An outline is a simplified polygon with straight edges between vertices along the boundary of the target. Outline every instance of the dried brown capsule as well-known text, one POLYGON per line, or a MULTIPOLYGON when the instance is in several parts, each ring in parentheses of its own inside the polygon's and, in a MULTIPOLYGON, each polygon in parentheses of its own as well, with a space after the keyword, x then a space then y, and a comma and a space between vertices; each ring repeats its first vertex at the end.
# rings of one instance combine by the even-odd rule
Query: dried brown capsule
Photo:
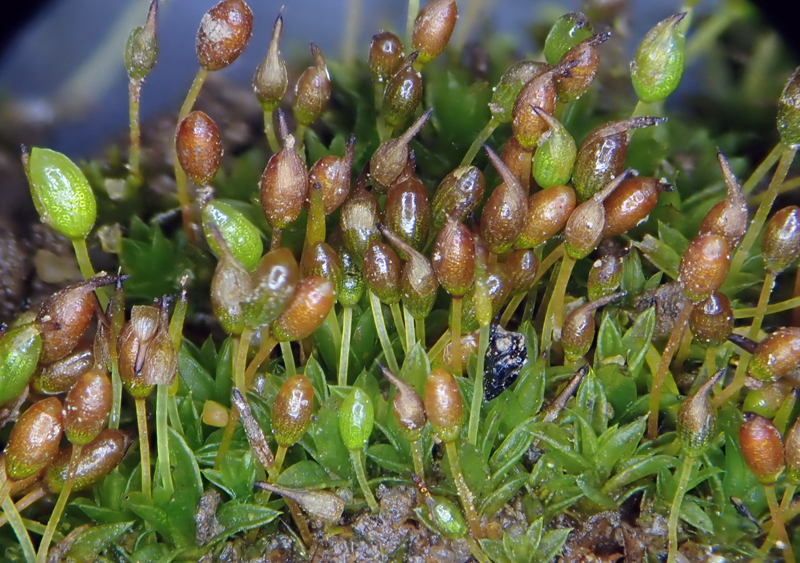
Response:
POLYGON ((788 376, 793 380, 797 380, 800 363, 800 328, 790 327, 783 327, 772 333, 757 345, 749 365, 749 373, 757 379, 764 381, 788 376))
POLYGON ((253 80, 253 86, 255 94, 263 110, 270 113, 280 104, 288 87, 288 78, 285 63, 280 56, 279 44, 282 36, 283 22, 283 16, 279 14, 275 21, 268 52, 257 68, 253 80))
POLYGON ((595 35, 582 41, 577 45, 568 50, 560 59, 559 64, 564 65, 571 63, 578 63, 571 67, 568 74, 557 76, 555 80, 558 98, 566 102, 575 101, 588 91, 596 76, 600 61, 596 47, 610 38, 611 33, 607 32, 595 35))
POLYGON ((388 192, 384 206, 384 224, 416 250, 422 250, 427 241, 431 220, 431 207, 429 202, 427 189, 417 177, 414 175, 395 185, 388 192))
POLYGON ((724 238, 718 235, 709 233, 700 235, 692 241, 684 253, 680 263, 678 281, 686 297, 696 303, 707 298, 722 285, 729 271, 731 258, 728 244, 724 238))
POLYGON ((779 274, 795 262, 800 254, 800 209, 796 206, 789 206, 780 210, 767 222, 762 240, 762 251, 765 267, 771 274, 779 274))
POLYGON ((83 336, 92 320, 95 310, 95 289, 116 282, 116 276, 98 275, 84 282, 78 283, 61 290, 51 296, 43 302, 36 318, 36 323, 48 323, 47 330, 42 330, 40 334, 42 345, 39 362, 44 365, 49 364, 66 356, 73 351, 83 336))
POLYGON ((315 61, 315 65, 306 69, 298 80, 295 88, 294 97, 292 105, 295 118, 299 124, 307 126, 319 117, 327 105, 331 94, 331 83, 325 59, 317 45, 311 43, 311 51, 315 61))
POLYGON ((556 186, 534 193, 528 200, 526 221, 515 245, 521 248, 533 248, 542 244, 549 240, 565 227, 576 206, 575 192, 570 186, 556 186))
POLYGON ((672 191, 673 187, 664 178, 660 179, 645 177, 635 177, 627 179, 604 200, 604 205, 606 213, 606 224, 603 236, 608 237, 616 236, 627 232, 645 220, 656 206, 660 195, 664 191, 672 191))
POLYGON ((374 187, 381 193, 386 192, 398 178, 406 167, 410 151, 408 145, 411 140, 421 129, 430 117, 433 110, 429 110, 423 114, 400 136, 382 143, 375 152, 370 161, 370 172, 374 187))
POLYGON ((452 216, 458 209, 459 214, 454 218, 459 221, 464 221, 468 214, 476 210, 482 202, 485 189, 485 179, 483 174, 477 167, 470 165, 455 169, 444 178, 439 185, 431 201, 433 227, 438 230, 444 225, 448 217, 452 216))
POLYGON ((452 442, 456 440, 460 432, 463 415, 463 405, 460 390, 453 376, 442 369, 436 369, 430 374, 426 383, 424 403, 426 415, 434 430, 444 442, 452 442))
POLYGON ((360 260, 371 243, 380 240, 380 234, 378 227, 380 209, 374 196, 363 187, 362 183, 358 182, 355 188, 342 206, 340 214, 340 224, 344 245, 347 250, 360 260))
POLYGON ((714 347, 724 344, 733 331, 734 323, 733 309, 727 296, 715 290, 710 296, 696 305, 691 312, 689 321, 692 332, 697 339, 709 346, 714 347))
POLYGON ((5 448, 6 475, 9 480, 17 481, 26 478, 38 472, 53 460, 57 454, 63 428, 62 404, 57 398, 51 397, 35 403, 21 415, 12 429, 5 448))
POLYGON ((283 149, 271 157, 263 173, 260 184, 261 204, 267 219, 273 229, 284 229, 298 217, 307 198, 307 192, 308 188, 306 167, 295 147, 295 138, 289 134, 285 139, 283 149))
POLYGON ((392 402, 392 412, 401 434, 408 440, 412 442, 421 439, 427 419, 425 412, 425 406, 419 394, 409 385, 395 375, 385 367, 381 366, 382 373, 397 389, 392 402))
POLYGON ((40 367, 31 379, 31 388, 36 394, 51 395, 65 393, 70 390, 80 377, 91 369, 94 364, 94 355, 92 345, 79 344, 77 348, 69 355, 49 365, 40 367))
MULTIPOLYGON (((89 488, 113 470, 123 458, 132 440, 121 431, 113 429, 105 429, 93 440, 88 444, 82 447, 77 467, 74 474, 75 478, 72 490, 76 491, 89 488)), ((53 462, 47 469, 43 481, 45 488, 51 493, 56 494, 60 493, 68 476, 73 445, 70 445, 61 451, 53 462)))
POLYGON ((191 181, 200 186, 205 186, 211 183, 219 168, 223 152, 220 134, 215 122, 206 114, 201 111, 193 111, 179 124, 176 134, 175 142, 178 159, 183 170, 191 181))
POLYGON ((445 225, 439 232, 434 244, 431 256, 431 264, 438 280, 442 287, 452 295, 458 297, 465 295, 473 284, 475 273, 475 245, 472 234, 466 226, 457 222, 453 219, 449 219, 445 225))
POLYGON ((717 435, 717 415, 714 407, 708 399, 709 393, 725 372, 724 368, 715 373, 712 377, 697 389, 695 393, 687 398, 680 406, 677 419, 677 431, 680 445, 687 455, 693 457, 698 457, 702 455, 717 435))
POLYGON ((332 155, 326 156, 317 161, 308 173, 308 191, 309 195, 313 186, 318 183, 321 190, 325 216, 328 215, 340 207, 346 199, 350 190, 351 171, 353 162, 355 145, 355 137, 351 137, 347 144, 344 158, 337 157, 332 155))
POLYGON ((403 268, 400 279, 400 290, 404 305, 414 319, 424 318, 431 312, 439 285, 430 263, 426 257, 410 246, 402 239, 383 225, 380 230, 390 243, 408 258, 403 268))
POLYGON ((620 174, 623 170, 630 139, 630 131, 635 129, 658 125, 666 121, 666 118, 648 117, 635 117, 627 120, 611 122, 596 128, 588 135, 579 148, 573 173, 572 181, 579 201, 585 201, 600 190, 610 181, 620 174))
POLYGON ((421 74, 414 69, 413 65, 419 53, 415 52, 409 55, 394 75, 388 80, 383 98, 383 109, 387 125, 394 127, 398 127, 415 113, 421 101, 423 88, 421 74))
POLYGON ((728 191, 727 198, 714 206, 708 213, 700 225, 699 233, 714 233, 725 238, 730 248, 734 249, 747 231, 748 223, 748 210, 747 203, 738 181, 734 175, 726 158, 722 152, 718 150, 718 158, 728 191))
POLYGON ((787 468, 787 481, 792 485, 796 485, 800 484, 800 424, 797 420, 792 426, 785 437, 784 448, 784 457, 787 468))
POLYGON ((209 71, 219 70, 233 63, 243 51, 251 37, 253 21, 253 15, 248 5, 242 0, 223 0, 216 5, 203 16, 197 36, 196 45, 197 56, 201 67, 209 71))
POLYGON ((539 261, 535 253, 532 250, 524 249, 513 252, 502 265, 510 286, 510 291, 512 295, 522 293, 526 293, 532 289, 535 280, 539 265, 539 261))
POLYGON ((133 306, 131 313, 131 320, 123 327, 118 339, 118 355, 120 377, 128 390, 135 398, 146 398, 152 392, 153 384, 146 383, 142 373, 147 361, 149 344, 153 342, 159 329, 160 312, 158 308, 151 306, 133 306))
POLYGON ((345 500, 333 491, 323 490, 290 489, 262 481, 253 483, 258 487, 282 496, 288 501, 292 501, 306 512, 312 518, 332 525, 341 519, 345 508, 345 500))
POLYGON ((99 370, 92 370, 82 376, 69 392, 64 400, 64 432, 71 443, 75 445, 86 445, 94 439, 106 425, 112 404, 112 390, 111 383, 107 375, 99 370))
POLYGON ((373 242, 364 254, 363 263, 364 278, 368 289, 372 292, 383 302, 389 304, 397 303, 400 299, 400 278, 402 267, 402 262, 389 244, 381 242, 373 242))
POLYGON ((566 360, 573 362, 585 355, 590 349, 594 339, 595 329, 594 313, 598 309, 618 299, 624 297, 627 293, 623 291, 602 297, 596 300, 587 303, 577 308, 566 317, 562 330, 561 338, 566 360))
POLYGON ((496 154, 487 145, 485 147, 489 159, 500 175, 503 181, 491 194, 484 207, 481 217, 481 233, 490 251, 496 254, 501 254, 508 250, 518 237, 524 226, 527 213, 527 205, 526 196, 518 179, 496 154))
POLYGON ((784 468, 784 455, 783 440, 781 434, 770 420, 758 414, 751 412, 744 412, 744 421, 740 427, 739 434, 741 453, 751 471, 763 485, 773 485, 784 468))
POLYGON ((274 402, 272 412, 272 426, 275 437, 279 445, 286 447, 292 446, 302 438, 308 428, 313 412, 313 397, 314 391, 310 381, 305 375, 300 374, 286 380, 280 388, 274 402))
POLYGON ((275 338, 279 341, 299 340, 311 335, 322 323, 328 315, 335 301, 333 283, 323 278, 312 276, 299 281, 295 292, 285 309, 272 325, 272 331, 275 338))
POLYGON ((608 254, 603 256, 594 262, 589 272, 587 286, 589 300, 591 301, 612 293, 618 288, 622 280, 623 269, 621 257, 613 254, 608 254))
POLYGON ((404 57, 402 41, 393 32, 382 30, 373 36, 369 53, 368 63, 373 79, 379 82, 383 82, 395 74, 399 69, 403 62, 404 57))
POLYGON ((458 10, 455 0, 432 0, 419 11, 414 23, 412 38, 413 50, 419 51, 418 62, 422 64, 426 64, 440 55, 446 47, 453 32, 458 16, 458 10))

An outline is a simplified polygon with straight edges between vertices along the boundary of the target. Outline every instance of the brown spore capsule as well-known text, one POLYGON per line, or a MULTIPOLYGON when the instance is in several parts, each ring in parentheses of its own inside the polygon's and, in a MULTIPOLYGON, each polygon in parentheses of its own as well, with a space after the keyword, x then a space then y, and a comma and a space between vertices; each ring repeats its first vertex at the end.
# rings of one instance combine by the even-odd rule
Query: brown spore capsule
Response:
POLYGON ((708 213, 700 225, 699 233, 714 233, 725 238, 730 248, 735 248, 743 237, 748 228, 748 211, 747 202, 740 185, 733 173, 725 156, 722 152, 718 150, 718 159, 728 191, 727 198, 716 204, 708 213))
POLYGON ((664 191, 670 191, 674 188, 665 180, 647 177, 635 177, 627 179, 604 200, 604 205, 606 213, 606 224, 603 236, 608 237, 616 236, 627 232, 647 219, 649 215, 656 206, 660 195, 664 191))
POLYGON ((26 478, 38 472, 53 460, 57 454, 63 428, 62 404, 57 398, 51 397, 35 403, 19 417, 11 431, 5 448, 6 478, 16 481, 26 478))
POLYGON ((456 440, 459 434, 463 416, 463 404, 460 391, 456 382, 451 374, 442 369, 436 369, 430 374, 426 383, 424 402, 426 415, 434 430, 444 442, 451 442, 456 440))
POLYGON ((568 73, 556 76, 555 81, 558 98, 566 102, 574 101, 587 92, 596 77, 600 61, 596 47, 610 38, 611 33, 603 33, 589 37, 567 51, 560 59, 559 65, 568 65, 575 62, 570 68, 568 73))
POLYGON ((574 190, 568 186, 555 186, 535 193, 528 199, 527 212, 524 226, 515 244, 521 248, 534 248, 548 241, 565 227, 576 206, 576 199, 574 190))
POLYGON ((619 286, 622 280, 622 276, 623 270, 621 257, 613 254, 606 254, 594 262, 589 272, 587 283, 588 296, 590 300, 594 300, 614 292, 619 286))
POLYGON ((399 430, 408 441, 415 441, 421 439, 427 420, 424 403, 418 393, 409 385, 386 368, 381 366, 382 373, 397 389, 392 402, 392 412, 399 430))
POLYGON ((696 303, 707 298, 722 285, 729 271, 731 258, 728 244, 724 238, 718 235, 709 233, 700 235, 692 241, 684 253, 680 263, 678 280, 685 296, 692 301, 696 303))
POLYGON ((388 191, 384 205, 384 224, 416 250, 421 251, 427 242, 431 220, 431 209, 427 190, 417 176, 413 175, 405 180, 392 186, 388 191))
POLYGON ((787 472, 787 481, 794 486, 800 484, 800 424, 797 420, 790 429, 785 438, 784 447, 784 456, 787 472))
POLYGON ((344 159, 330 154, 317 161, 308 173, 308 191, 309 195, 313 186, 319 184, 321 191, 325 216, 328 215, 340 207, 346 199, 350 191, 351 172, 355 147, 355 137, 351 137, 347 144, 344 159))
POLYGON ((272 426, 274 435, 279 445, 289 447, 299 441, 303 436, 308 428, 313 412, 313 397, 314 391, 310 381, 305 375, 300 374, 286 380, 280 388, 273 405, 272 414, 272 426))
POLYGON ((311 335, 324 321, 335 301, 333 284, 328 280, 320 277, 312 276, 300 281, 294 294, 283 312, 272 325, 274 337, 279 341, 299 340, 311 335))
POLYGON ((734 318, 733 309, 729 300, 725 295, 718 291, 714 291, 710 296, 696 305, 691 312, 689 323, 694 337, 708 346, 715 347, 725 343, 733 330, 734 324, 734 318))
POLYGON ((516 138, 512 136, 508 140, 505 145, 501 154, 501 159, 517 178, 528 186, 532 185, 532 159, 533 151, 525 149, 520 145, 516 138))
POLYGON ((285 64, 280 55, 279 44, 282 36, 283 22, 283 16, 279 14, 275 21, 271 39, 267 54, 257 68, 254 76, 253 83, 254 92, 263 110, 270 113, 278 106, 283 98, 288 87, 288 77, 285 64))
POLYGON ((451 172, 442 180, 434 194, 431 204, 432 210, 432 221, 435 229, 440 229, 451 215, 457 212, 456 220, 464 221, 469 214, 477 209, 482 202, 485 189, 485 179, 483 174, 477 167, 471 165, 458 168, 451 172))
POLYGON ((306 166, 295 147, 295 138, 290 135, 285 139, 283 149, 271 157, 263 173, 260 184, 261 205, 269 224, 275 229, 284 229, 294 221, 299 215, 307 198, 308 182, 306 166))
POLYGON ((741 453, 751 471, 763 485, 773 485, 784 468, 784 455, 783 440, 781 434, 770 420, 758 414, 751 412, 744 412, 744 421, 740 427, 739 434, 741 453))
MULTIPOLYGON (((74 474, 75 478, 73 486, 73 492, 89 488, 113 470, 123 458, 132 441, 129 436, 118 430, 112 429, 105 429, 93 440, 88 444, 82 447, 77 467, 74 474)), ((48 492, 55 494, 60 493, 68 476, 73 445, 71 445, 61 451, 45 473, 43 483, 48 492)))
POLYGON ((242 0, 224 0, 216 5, 203 16, 197 36, 196 45, 197 56, 201 67, 209 71, 219 70, 229 65, 237 59, 249 42, 252 33, 253 15, 248 5, 242 0))
POLYGON ((594 313, 598 309, 612 302, 625 296, 627 292, 618 292, 589 302, 577 308, 568 315, 564 321, 561 337, 566 359, 574 362, 586 354, 590 349, 594 339, 595 329, 594 313))
POLYGON ((394 127, 398 127, 415 113, 422 99, 423 86, 421 74, 415 70, 413 65, 419 53, 415 52, 408 56, 398 70, 387 82, 383 98, 383 109, 387 125, 394 127))
POLYGON ((153 386, 146 384, 142 372, 147 357, 148 345, 153 340, 158 329, 159 317, 159 310, 151 306, 134 306, 131 312, 131 320, 123 327, 118 339, 118 357, 120 378, 125 386, 134 398, 146 398, 152 392, 153 386))
POLYGON ((77 348, 69 355, 49 365, 40 367, 31 379, 31 389, 36 393, 44 395, 52 395, 66 393, 82 375, 91 369, 95 360, 92 346, 85 344, 79 344, 77 348))
POLYGON ((201 111, 193 111, 179 124, 175 140, 177 156, 181 167, 192 182, 201 186, 205 186, 211 183, 219 168, 223 152, 220 134, 215 122, 206 114, 201 111))
POLYGON ((439 285, 431 265, 428 259, 385 226, 381 226, 381 232, 392 245, 406 256, 407 260, 403 267, 400 279, 400 290, 404 305, 413 318, 424 318, 431 312, 439 285))
POLYGON ((368 59, 369 68, 374 80, 381 82, 385 81, 396 73, 402 64, 405 57, 403 50, 403 44, 399 37, 390 31, 382 30, 372 37, 368 59))
POLYGON ((325 59, 317 45, 311 43, 311 51, 315 62, 314 66, 310 67, 303 72, 296 85, 292 105, 295 118, 298 123, 307 126, 319 117, 327 105, 331 95, 331 82, 325 59))
POLYGON ((510 291, 513 296, 520 293, 526 293, 532 289, 538 271, 539 261, 535 253, 529 249, 520 249, 512 253, 502 265, 507 279, 509 280, 510 291))
POLYGON ((339 223, 345 248, 360 260, 372 242, 380 240, 380 234, 378 227, 380 210, 376 198, 364 188, 362 182, 358 182, 355 188, 342 206, 339 223))
POLYGON ((285 248, 279 248, 264 255, 251 276, 252 288, 241 303, 241 307, 246 324, 251 328, 258 328, 267 326, 281 314, 294 293, 299 280, 299 268, 292 252, 285 248))
POLYGON ((800 328, 790 327, 782 327, 769 335, 756 346, 749 364, 749 373, 757 379, 764 381, 788 376, 796 381, 798 377, 798 366, 800 366, 800 328))
POLYGON ((408 145, 411 140, 423 127, 431 115, 430 109, 417 119, 403 134, 396 138, 388 140, 380 145, 371 158, 369 168, 374 187, 381 193, 386 192, 398 178, 406 167, 409 157, 410 150, 408 145))
POLYGON ((518 179, 496 154, 489 147, 484 146, 491 162, 501 176, 503 183, 494 190, 485 204, 481 217, 481 233, 490 251, 496 254, 501 254, 509 249, 518 237, 524 226, 527 213, 527 205, 526 196, 518 179))
POLYGON ((452 295, 458 297, 463 296, 473 284, 475 272, 475 244, 472 233, 466 226, 450 218, 445 225, 439 232, 434 244, 431 256, 431 264, 438 280, 442 287, 452 295))
POLYGON ((534 111, 532 107, 537 107, 549 114, 553 114, 556 107, 557 94, 554 79, 556 75, 565 72, 565 67, 558 66, 547 70, 533 77, 522 89, 516 99, 512 114, 512 131, 519 144, 524 150, 533 151, 542 135, 550 129, 548 123, 534 111))
POLYGON ((99 370, 92 370, 82 376, 72 388, 67 395, 64 402, 64 431, 69 441, 75 445, 86 445, 94 439, 106 425, 112 404, 112 388, 110 380, 106 374, 99 370))
POLYGON ((381 242, 373 242, 364 255, 363 267, 364 279, 368 288, 383 302, 389 304, 397 303, 400 299, 400 277, 402 269, 402 262, 389 244, 381 242))
POLYGON ((412 37, 413 50, 419 51, 418 60, 420 64, 426 64, 440 55, 445 49, 453 32, 458 16, 458 10, 455 0, 432 0, 421 9, 414 22, 412 37))
POLYGON ((796 206, 788 206, 776 212, 766 225, 762 240, 762 253, 765 267, 771 274, 777 274, 783 271, 796 261, 800 253, 800 209, 796 206))

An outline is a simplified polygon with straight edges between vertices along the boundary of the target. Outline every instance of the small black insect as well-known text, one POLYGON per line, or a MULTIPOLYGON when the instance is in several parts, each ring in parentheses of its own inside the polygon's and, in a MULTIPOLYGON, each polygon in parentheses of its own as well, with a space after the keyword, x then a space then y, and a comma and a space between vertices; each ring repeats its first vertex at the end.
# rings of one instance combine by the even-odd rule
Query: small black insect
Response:
POLYGON ((515 382, 527 357, 527 350, 525 344, 525 338, 523 334, 506 330, 498 324, 494 323, 490 327, 489 345, 485 358, 484 389, 484 401, 489 401, 496 397, 515 382))

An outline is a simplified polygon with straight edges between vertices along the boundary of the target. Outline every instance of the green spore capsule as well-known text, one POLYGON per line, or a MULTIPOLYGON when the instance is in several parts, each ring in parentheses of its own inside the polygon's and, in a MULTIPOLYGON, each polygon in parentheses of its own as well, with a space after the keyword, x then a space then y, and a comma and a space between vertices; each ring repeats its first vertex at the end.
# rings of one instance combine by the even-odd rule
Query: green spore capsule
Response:
POLYGON ((339 426, 342 439, 346 447, 350 450, 359 450, 367 444, 374 425, 374 408, 371 400, 365 392, 358 388, 354 388, 352 392, 344 399, 339 412, 339 426))
POLYGON ((779 99, 779 104, 777 122, 779 134, 784 144, 791 146, 800 145, 800 67, 798 67, 788 82, 779 99))
POLYGON ((650 30, 641 43, 631 63, 631 76, 634 88, 640 100, 644 102, 655 102, 667 98, 677 87, 682 77, 685 60, 685 35, 679 24, 686 15, 686 11, 672 16, 660 22, 650 30))
POLYGON ((218 200, 210 201, 204 208, 202 213, 204 232, 208 245, 218 257, 222 256, 222 252, 217 241, 212 234, 210 225, 216 225, 228 246, 231 253, 246 269, 251 270, 258 264, 263 252, 263 244, 261 234, 258 228, 238 210, 226 203, 218 200))
POLYGON ((536 182, 543 188, 565 185, 571 177, 577 153, 577 146, 572 137, 556 118, 535 106, 534 110, 548 125, 551 130, 542 137, 543 141, 535 152, 532 171, 536 182))
POLYGON ((30 325, 10 329, 0 341, 0 405, 9 401, 21 393, 27 385, 33 374, 39 359, 42 343, 38 328, 30 325))
POLYGON ((564 15, 558 19, 551 29, 545 41, 544 51, 545 59, 549 64, 553 65, 557 64, 563 55, 569 50, 592 35, 592 28, 591 23, 586 15, 581 12, 572 12, 564 15))
POLYGON ((156 34, 156 17, 158 9, 158 0, 152 0, 145 25, 135 28, 129 36, 125 51, 124 58, 129 79, 138 80, 145 78, 155 65, 158 55, 158 44, 156 34))
POLYGON ((70 239, 83 239, 89 234, 95 223, 97 210, 95 196, 83 172, 64 154, 49 149, 33 148, 30 154, 23 152, 23 161, 27 172, 35 207, 40 216, 41 221, 70 239))

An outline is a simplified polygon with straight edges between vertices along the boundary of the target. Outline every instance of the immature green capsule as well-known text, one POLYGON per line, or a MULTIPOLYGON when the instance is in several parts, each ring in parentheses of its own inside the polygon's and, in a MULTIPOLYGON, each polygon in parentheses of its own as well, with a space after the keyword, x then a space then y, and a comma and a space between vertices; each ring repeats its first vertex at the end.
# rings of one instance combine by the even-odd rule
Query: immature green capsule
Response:
POLYGON ((798 67, 790 78, 779 99, 778 117, 777 118, 778 130, 783 143, 790 147, 800 145, 800 67, 798 67))
POLYGON ((463 538, 467 533, 467 524, 457 504, 447 498, 440 496, 431 496, 426 504, 431 520, 436 528, 444 537, 452 539, 463 538))
POLYGON ((309 379, 304 374, 299 374, 286 380, 279 390, 274 402, 272 412, 272 426, 275 437, 279 445, 290 447, 300 440, 307 431, 313 412, 313 387, 309 379))
POLYGON ((485 189, 485 179, 483 174, 477 167, 471 165, 458 168, 448 174, 440 183, 431 202, 433 227, 440 230, 449 217, 458 210, 459 214, 455 219, 463 222, 469 214, 477 209, 482 202, 485 189))
MULTIPOLYGON (((74 474, 75 478, 72 491, 77 491, 87 489, 111 472, 121 461, 132 441, 129 436, 118 430, 112 429, 104 429, 89 443, 82 447, 77 467, 74 474)), ((68 477, 73 445, 70 445, 63 449, 48 467, 43 478, 43 484, 48 492, 59 495, 68 477)))
POLYGON ((575 362, 589 351, 594 340, 595 328, 594 314, 596 310, 614 301, 624 297, 627 293, 623 291, 602 297, 596 300, 587 303, 577 308, 568 315, 564 321, 561 338, 566 360, 571 362, 575 362))
POLYGON ((610 37, 611 33, 601 33, 584 40, 564 54, 559 61, 559 65, 576 64, 570 68, 569 74, 555 77, 556 86, 559 99, 565 102, 570 102, 576 100, 585 94, 592 84, 596 76, 600 61, 596 47, 604 42, 610 37))
POLYGON ((559 18, 550 30, 545 41, 544 51, 545 59, 549 64, 556 65, 565 53, 592 35, 592 26, 587 16, 581 12, 574 12, 563 15, 559 18))
POLYGON ((264 112, 270 113, 280 104, 288 87, 288 78, 285 63, 281 57, 279 45, 282 36, 283 22, 283 16, 279 14, 275 21, 268 52, 257 68, 253 80, 254 92, 264 112))
POLYGON ((436 369, 429 376, 425 388, 424 406, 426 414, 434 430, 444 442, 452 442, 456 440, 460 432, 463 415, 463 405, 460 391, 456 382, 452 375, 441 369, 436 369))
POLYGON ((529 198, 527 206, 528 210, 524 226, 515 244, 518 248, 534 248, 548 241, 565 227, 576 206, 575 192, 570 186, 555 186, 550 188, 536 192, 529 198))
POLYGON ((252 34, 253 16, 252 12, 244 0, 222 0, 204 15, 201 21, 196 40, 196 47, 197 55, 200 66, 209 71, 219 70, 226 67, 235 61, 247 45, 252 34))
POLYGON ((709 233, 700 235, 692 241, 684 253, 679 266, 679 275, 678 280, 685 296, 695 303, 702 301, 707 298, 722 285, 729 271, 731 258, 728 244, 724 238, 718 235, 709 233))
POLYGON ((792 383, 785 379, 764 382, 760 388, 750 391, 745 398, 741 409, 746 412, 751 411, 770 419, 775 417, 787 397, 794 393, 794 387, 792 383))
POLYGON ((312 43, 311 50, 315 60, 315 65, 306 69, 297 82, 292 106, 295 118, 301 125, 308 126, 319 117, 327 105, 331 94, 331 83, 326 62, 318 46, 312 43))
POLYGON ((306 166, 295 147, 295 139, 291 134, 284 139, 284 148, 271 157, 263 173, 260 184, 261 205, 267 219, 273 229, 284 229, 292 223, 299 215, 307 198, 307 171, 306 166))
POLYGON ((747 202, 740 185, 734 174, 724 154, 718 150, 718 159, 728 191, 726 199, 716 204, 707 214, 701 224, 699 233, 716 233, 726 239, 730 248, 735 248, 746 232, 749 224, 747 202))
POLYGON ((587 287, 589 300, 592 301, 604 296, 612 293, 619 287, 622 280, 623 270, 621 257, 613 254, 606 254, 593 263, 588 276, 587 287))
POLYGON ((445 49, 453 32, 458 16, 458 9, 455 0, 430 0, 419 12, 414 22, 412 36, 412 49, 419 52, 417 60, 422 65, 426 64, 440 55, 445 49))
POLYGON ((775 483, 785 467, 783 439, 779 431, 770 420, 758 414, 751 412, 744 412, 744 421, 740 427, 739 434, 741 453, 751 471, 762 484, 771 485, 775 483))
POLYGON ((368 60, 368 65, 373 78, 376 82, 384 82, 396 73, 399 69, 403 62, 404 57, 402 41, 393 32, 382 30, 372 37, 368 60))
POLYGON ((212 233, 211 225, 215 225, 219 230, 231 253, 246 269, 250 270, 254 268, 261 258, 263 251, 263 244, 260 230, 239 211, 227 203, 217 200, 213 200, 203 207, 202 214, 203 227, 207 243, 216 256, 221 257, 222 251, 212 233))
POLYGON ((312 276, 300 281, 292 297, 283 312, 272 324, 272 334, 280 342, 303 339, 309 336, 323 323, 335 301, 333 285, 328 279, 312 276))
POLYGON ((409 159, 410 150, 408 145, 412 139, 422 129, 433 111, 429 110, 424 113, 399 137, 386 141, 380 145, 373 155, 370 161, 370 173, 374 186, 379 193, 384 193, 396 182, 406 167, 409 159))
POLYGON ((370 398, 361 388, 353 388, 352 392, 344 399, 339 410, 339 427, 341 436, 344 443, 349 450, 360 450, 367 445, 371 433, 374 425, 374 408, 370 398))
POLYGON ((0 340, 0 406, 18 396, 28 384, 36 369, 42 347, 42 343, 38 328, 32 325, 11 328, 0 340))
POLYGON ((734 323, 733 309, 727 297, 718 291, 714 291, 710 296, 696 305, 691 312, 689 323, 694 337, 708 346, 715 347, 724 344, 733 331, 734 323))
POLYGON ((130 79, 135 80, 142 80, 154 68, 158 55, 158 44, 156 34, 156 17, 158 9, 158 0, 153 0, 149 9, 145 25, 135 28, 129 36, 125 51, 124 58, 127 72, 130 79))
POLYGON ((65 393, 70 390, 80 377, 95 365, 95 356, 92 346, 80 345, 69 355, 46 366, 40 366, 36 371, 31 379, 31 390, 41 395, 51 395, 65 393))
POLYGON ((75 445, 86 445, 97 437, 107 423, 112 404, 112 390, 111 381, 105 373, 99 370, 91 370, 82 376, 71 389, 64 400, 64 432, 70 442, 75 445))
POLYGON ((329 215, 343 204, 350 191, 351 172, 355 149, 355 137, 350 137, 346 146, 344 159, 330 154, 317 161, 308 173, 308 191, 310 196, 313 185, 319 184, 321 191, 325 216, 329 215))
POLYGON ((394 250, 387 243, 379 242, 373 242, 367 250, 364 256, 363 263, 364 278, 367 286, 382 302, 389 304, 397 303, 400 299, 400 277, 402 269, 402 263, 394 250))
POLYGON ((417 51, 409 55, 397 71, 387 82, 383 98, 383 107, 386 123, 393 128, 401 125, 415 113, 422 99, 423 86, 421 74, 414 69, 413 65, 418 55, 417 51))
POLYGON ((481 233, 490 251, 496 254, 501 254, 511 247, 524 227, 527 211, 526 195, 522 188, 518 179, 498 156, 489 147, 484 146, 490 161, 500 175, 503 181, 492 193, 486 203, 481 218, 481 233))
POLYGON ((23 152, 23 163, 27 173, 34 204, 42 222, 46 224, 70 239, 82 239, 88 236, 96 221, 96 200, 90 185, 83 173, 68 157, 55 151, 34 147, 30 153, 23 152))
POLYGON ((800 255, 800 209, 796 206, 788 206, 778 211, 766 224, 762 240, 762 251, 765 267, 770 273, 777 275, 793 264, 800 255))
POLYGON ((748 366, 750 375, 760 380, 765 381, 789 376, 793 380, 798 379, 798 367, 800 363, 800 328, 790 327, 782 327, 769 335, 757 345, 753 352, 753 356, 748 366))
POLYGON ((194 111, 182 120, 177 129, 175 141, 176 153, 181 167, 191 181, 197 185, 202 186, 209 185, 215 176, 219 168, 223 152, 220 133, 215 123, 208 115, 201 111, 194 111))
POLYGON ((639 46, 630 66, 633 85, 639 99, 645 102, 654 102, 662 100, 669 96, 677 87, 682 77, 685 60, 685 35, 679 24, 687 13, 683 12, 672 16, 660 22, 649 31, 639 46))
POLYGON ((717 416, 715 408, 708 399, 709 393, 725 372, 725 368, 715 373, 712 377, 697 389, 695 393, 684 400, 679 409, 677 420, 677 430, 679 442, 684 452, 691 457, 700 457, 716 437, 717 427, 717 416))
POLYGON ((439 282, 445 290, 452 295, 458 297, 465 295, 473 284, 475 271, 475 245, 472 233, 465 225, 457 222, 451 218, 439 232, 433 246, 431 257, 431 264, 439 282))
POLYGON ((11 431, 5 449, 6 477, 14 481, 21 480, 38 472, 51 462, 57 454, 63 428, 62 404, 57 398, 51 397, 35 403, 20 416, 11 431))
POLYGON ((535 113, 544 120, 550 129, 540 140, 540 145, 536 151, 533 160, 532 172, 535 180, 542 188, 565 185, 571 177, 577 153, 577 147, 571 136, 556 118, 535 106, 535 113))
POLYGON ((341 249, 339 254, 342 268, 342 282, 338 297, 340 304, 344 307, 353 307, 359 302, 365 291, 365 286, 362 267, 353 255, 345 249, 341 249))
POLYGON ((494 119, 503 123, 510 123, 515 102, 521 90, 531 79, 545 71, 550 70, 551 66, 545 63, 534 61, 522 61, 514 64, 505 72, 498 83, 493 89, 493 94, 489 106, 494 119))

